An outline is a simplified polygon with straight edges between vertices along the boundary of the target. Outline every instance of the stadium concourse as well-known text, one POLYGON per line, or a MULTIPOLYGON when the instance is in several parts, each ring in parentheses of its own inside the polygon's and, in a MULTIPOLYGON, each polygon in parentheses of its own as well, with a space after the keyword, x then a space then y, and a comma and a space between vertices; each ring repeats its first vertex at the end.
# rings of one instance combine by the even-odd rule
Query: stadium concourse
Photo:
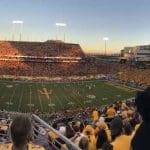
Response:
MULTIPOLYGON (((0 41, 0 74, 1 80, 10 81, 18 80, 22 82, 32 81, 37 80, 44 81, 45 78, 51 81, 51 78, 60 77, 59 81, 63 82, 70 81, 70 76, 76 79, 80 79, 84 76, 88 77, 98 75, 107 79, 115 81, 135 88, 139 88, 143 91, 138 91, 136 99, 134 98, 124 101, 120 100, 104 106, 102 105, 93 108, 89 107, 85 109, 80 108, 73 110, 68 109, 61 112, 34 112, 34 115, 32 112, 24 114, 20 112, 14 112, 4 110, 0 112, 0 150, 45 150, 81 150, 130 150, 132 148, 136 150, 146 150, 146 148, 150 147, 148 139, 149 134, 150 110, 149 104, 150 94, 150 89, 148 88, 150 84, 150 70, 140 69, 129 66, 126 64, 120 64, 117 62, 104 61, 100 59, 87 56, 84 54, 79 44, 69 44, 58 41, 36 42, 24 42, 0 41), (25 79, 27 81, 21 81, 25 79)), ((1 96, 0 100, 4 98, 1 96)))

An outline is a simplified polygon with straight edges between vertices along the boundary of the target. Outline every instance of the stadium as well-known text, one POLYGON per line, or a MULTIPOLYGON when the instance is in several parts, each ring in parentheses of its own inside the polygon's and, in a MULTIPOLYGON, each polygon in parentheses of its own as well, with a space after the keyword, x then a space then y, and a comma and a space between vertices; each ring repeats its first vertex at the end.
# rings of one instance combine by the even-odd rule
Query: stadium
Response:
POLYGON ((142 19, 145 17, 145 7, 149 6, 149 2, 142 3, 137 0, 137 10, 141 10, 144 12, 136 15, 132 12, 134 12, 135 3, 126 0, 123 5, 119 2, 107 1, 93 1, 87 0, 77 1, 69 1, 63 0, 59 1, 39 0, 35 2, 32 0, 21 1, 15 0, 13 2, 1 0, 0 5, 1 12, 0 17, 2 21, 0 25, 0 150, 149 150, 150 144, 149 138, 150 128, 150 45, 146 38, 150 36, 145 29, 150 22, 146 19, 147 24, 135 23, 135 20, 142 19), (139 33, 139 26, 143 29, 139 33), (123 8, 128 8, 129 12, 123 8))
MULTIPOLYGON (((104 56, 91 56, 84 53, 79 44, 65 43, 61 41, 32 42, 10 41, 0 41, 0 99, 1 103, 0 107, 3 115, 8 118, 8 122, 4 123, 1 123, 1 133, 6 134, 8 128, 6 124, 9 123, 9 118, 7 113, 10 112, 9 116, 13 116, 19 113, 36 114, 37 116, 32 117, 33 120, 41 123, 37 125, 39 134, 35 137, 34 142, 38 139, 41 132, 48 126, 50 132, 56 133, 53 128, 48 125, 44 126, 40 118, 35 118, 39 116, 47 122, 48 121, 52 124, 71 121, 75 122, 81 120, 87 121, 91 120, 90 113, 94 110, 100 110, 105 108, 112 105, 119 102, 123 104, 127 102, 132 105, 137 91, 146 88, 150 82, 148 76, 150 72, 146 69, 141 69, 125 64, 119 63, 119 61, 112 61, 112 57, 104 56), (87 113, 86 120, 83 113, 87 113), (61 115, 65 112, 65 118, 61 115), (76 112, 78 116, 75 116, 76 112), (61 118, 55 118, 56 116, 61 118)), ((60 145, 55 144, 49 141, 55 149, 59 149, 60 145)), ((43 145, 49 150, 51 146, 43 145)), ((108 117, 108 124, 112 118, 108 117)), ((4 139, 8 137, 4 135, 4 139)), ((60 137, 64 140, 64 137, 60 137)), ((67 143, 71 141, 65 141, 67 143)))
POLYGON ((129 87, 120 83, 115 82, 111 76, 115 75, 117 77, 118 72, 121 72, 121 69, 125 66, 119 66, 117 63, 113 66, 117 65, 120 67, 117 71, 111 68, 111 63, 104 62, 100 60, 100 65, 94 66, 97 64, 96 60, 90 61, 90 58, 86 58, 81 48, 78 44, 59 43, 54 41, 48 41, 43 43, 21 42, 4 42, 0 41, 0 50, 1 54, 0 58, 1 64, 0 68, 1 78, 1 109, 12 111, 17 110, 20 112, 30 112, 38 111, 42 112, 51 111, 59 111, 64 110, 69 108, 76 109, 83 106, 86 107, 93 107, 98 105, 96 104, 106 104, 120 99, 125 100, 134 97, 135 92, 136 90, 129 87))

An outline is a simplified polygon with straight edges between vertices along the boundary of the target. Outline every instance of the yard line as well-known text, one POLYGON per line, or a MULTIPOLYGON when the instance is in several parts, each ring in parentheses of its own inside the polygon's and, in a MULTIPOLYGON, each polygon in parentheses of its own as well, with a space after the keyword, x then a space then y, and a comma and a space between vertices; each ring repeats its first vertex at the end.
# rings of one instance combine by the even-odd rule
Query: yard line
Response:
MULTIPOLYGON (((61 108, 64 108, 62 103, 61 103, 61 101, 57 95, 57 93, 53 92, 54 96, 56 97, 57 101, 58 102, 61 108)), ((49 87, 50 89, 51 87, 49 87)), ((56 105, 58 107, 58 106, 56 105)), ((56 104, 57 104, 57 103, 56 104)))
POLYGON ((30 96, 29 94, 30 106, 29 105, 30 108, 30 113, 31 111, 31 96, 32 92, 31 91, 31 86, 29 86, 29 92, 30 96))
MULTIPOLYGON (((71 85, 71 89, 72 91, 70 92, 73 92, 69 94, 71 95, 66 94, 66 96, 65 96, 68 103, 72 102, 75 103, 76 106, 77 104, 81 106, 79 107, 82 107, 82 105, 80 101, 77 101, 77 95, 73 93, 74 89, 75 89, 74 86, 76 86, 75 82, 73 86, 73 84, 69 84, 71 85), (67 97, 67 95, 68 95, 68 96, 67 97), (69 99, 69 100, 68 101, 68 99, 69 99)), ((63 87, 65 92, 69 93, 67 91, 67 87, 65 87, 65 84, 63 87)), ((73 108, 73 104, 71 107, 73 108)))
MULTIPOLYGON (((5 93, 3 92, 2 92, 4 88, 4 85, 1 85, 0 88, 0 92, 0 96, 3 97, 3 95, 1 95, 1 93, 5 93)), ((1 98, 0 100, 1 102, 1 98)), ((2 82, 2 84, 3 84, 3 83, 2 82)), ((0 104, 0 106, 1 106, 1 105, 0 104)))
POLYGON ((42 112, 43 110, 43 108, 41 98, 39 93, 38 92, 38 86, 36 82, 36 89, 39 101, 41 109, 42 112))
MULTIPOLYGON (((12 100, 15 94, 17 86, 16 88, 16 85, 11 96, 9 102, 10 106, 12 104, 12 100)), ((8 108, 9 110, 9 107, 8 108)))
POLYGON ((19 111, 21 106, 22 100, 24 89, 24 84, 23 84, 21 92, 21 95, 19 101, 18 111, 19 111))
POLYGON ((83 105, 80 101, 80 99, 78 101, 77 99, 77 95, 80 97, 81 97, 82 100, 83 96, 83 95, 76 93, 75 92, 76 89, 78 89, 76 86, 78 85, 72 85, 72 89, 73 87, 72 92, 72 93, 70 97, 74 100, 76 101, 76 104, 77 102, 80 106, 81 108, 83 105))
POLYGON ((0 85, 0 93, 1 95, 1 90, 4 89, 4 85, 0 85))
MULTIPOLYGON (((7 91, 6 84, 9 84, 10 82, 5 83, 7 82, 3 82, 3 85, 0 91, 1 94, 2 92, 2 95, 0 96, 4 97, 4 103, 5 105, 3 105, 4 109, 7 110, 8 108, 7 102, 8 98, 6 100, 7 91), (6 108, 5 106, 6 105, 6 108)), ((1 106, 2 106, 2 105, 1 104, 1 106)))

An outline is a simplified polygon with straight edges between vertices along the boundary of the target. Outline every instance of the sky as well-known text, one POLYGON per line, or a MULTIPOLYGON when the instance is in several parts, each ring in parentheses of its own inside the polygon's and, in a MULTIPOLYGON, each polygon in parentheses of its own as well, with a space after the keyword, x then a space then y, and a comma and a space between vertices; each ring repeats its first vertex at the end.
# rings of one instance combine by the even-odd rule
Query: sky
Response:
POLYGON ((110 41, 107 41, 107 53, 116 53, 120 51, 125 46, 134 46, 139 45, 150 44, 150 0, 0 0, 0 40, 12 40, 12 34, 15 40, 19 40, 19 34, 22 33, 22 40, 29 41, 45 41, 49 39, 58 39, 63 40, 65 35, 65 41, 73 43, 79 43, 85 52, 96 53, 104 53, 105 45, 103 37, 108 37, 110 41), (21 20, 24 22, 22 26, 20 25, 13 25, 12 22, 14 20, 21 20), (66 27, 56 27, 54 23, 61 22, 68 24, 66 27))

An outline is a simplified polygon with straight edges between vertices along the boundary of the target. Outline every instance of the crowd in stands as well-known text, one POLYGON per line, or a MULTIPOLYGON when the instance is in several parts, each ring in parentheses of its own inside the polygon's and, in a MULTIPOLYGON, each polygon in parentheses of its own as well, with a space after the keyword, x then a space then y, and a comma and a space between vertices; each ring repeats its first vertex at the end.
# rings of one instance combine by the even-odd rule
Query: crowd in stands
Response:
POLYGON ((139 86, 144 87, 146 85, 150 85, 150 77, 149 79, 150 73, 150 69, 139 69, 131 67, 125 67, 122 71, 120 75, 118 77, 119 79, 125 82, 130 83, 135 83, 139 86))
MULTIPOLYGON (((82 149, 80 150, 131 150, 129 149, 138 150, 147 150, 150 146, 149 138, 150 128, 150 88, 145 89, 147 90, 138 93, 135 101, 133 100, 124 102, 118 101, 110 105, 99 107, 92 109, 91 108, 74 110, 75 111, 67 110, 64 112, 54 113, 36 113, 38 115, 55 129, 62 135, 66 137, 76 145, 82 149)), ((46 62, 38 63, 40 62, 20 61, 13 61, 0 59, 0 75, 8 75, 37 77, 41 76, 45 77, 62 76, 71 76, 75 75, 80 76, 98 74, 109 76, 124 83, 130 83, 144 88, 150 85, 150 70, 134 68, 124 64, 120 64, 116 62, 108 62, 97 60, 93 61, 85 60, 87 61, 69 62, 60 62, 54 63, 46 62)), ((25 116, 17 116, 12 123, 10 117, 7 121, 4 119, 0 119, 0 150, 55 150, 59 149, 64 150, 71 150, 70 145, 66 144, 59 136, 52 131, 42 128, 40 130, 40 134, 34 131, 34 135, 32 129, 33 124, 29 118, 25 116)), ((79 45, 75 44, 55 43, 43 42, 45 43, 35 42, 0 42, 0 58, 6 58, 7 55, 16 56, 59 57, 85 57, 79 45)), ((5 119, 5 116, 1 116, 5 119)))
MULTIPOLYGON (((98 107, 94 109, 81 110, 77 112, 73 112, 67 111, 63 114, 55 113, 53 115, 53 119, 45 121, 50 123, 53 128, 57 130, 60 134, 65 136, 82 150, 143 150, 147 150, 150 146, 149 138, 150 128, 150 87, 142 91, 138 92, 135 100, 130 100, 122 102, 118 101, 113 104, 102 107, 98 107)), ((0 150, 6 150, 4 149, 15 150, 30 150, 28 149, 43 150, 45 147, 45 150, 55 150, 59 149, 64 150, 71 150, 70 145, 64 143, 58 135, 52 131, 48 131, 47 129, 41 129, 41 134, 40 139, 31 139, 31 123, 27 117, 23 116, 17 116, 14 120, 10 127, 11 137, 12 141, 9 143, 0 145, 0 150), (34 144, 28 143, 32 141, 34 144), (36 144, 41 146, 34 145, 36 144)), ((0 133, 3 133, 5 130, 1 128, 0 133)), ((0 139, 2 142, 2 135, 0 139)), ((49 117, 47 115, 45 119, 49 117)))
POLYGON ((42 77, 47 77, 64 76, 68 77, 69 76, 78 76, 91 75, 102 74, 113 78, 121 81, 125 83, 129 83, 134 84, 143 88, 147 87, 150 83, 150 78, 148 78, 150 75, 150 69, 142 69, 134 68, 125 64, 120 64, 117 62, 109 62, 96 59, 92 61, 86 58, 79 44, 72 44, 53 42, 12 42, 0 41, 0 75, 10 75, 19 76, 42 77), (39 62, 39 58, 50 57, 74 57, 82 58, 82 60, 78 60, 74 62, 70 61, 63 61, 49 62, 45 61, 39 62), (31 61, 27 59, 23 61, 17 58, 15 61, 11 58, 6 59, 6 56, 34 56, 38 58, 31 61))
POLYGON ((115 63, 102 62, 100 63, 94 62, 96 63, 86 62, 75 62, 77 63, 72 62, 64 63, 65 62, 53 63, 46 63, 18 62, 4 61, 0 61, 0 75, 9 75, 20 76, 41 77, 52 77, 59 76, 64 77, 75 76, 96 75, 101 74, 107 76, 109 76, 124 83, 130 83, 140 87, 145 87, 149 85, 150 85, 150 78, 148 78, 150 75, 150 70, 146 69, 139 69, 130 67, 126 65, 115 63))
POLYGON ((24 42, 4 41, 0 41, 0 55, 3 56, 26 56, 49 57, 68 57, 68 56, 73 57, 83 57, 84 55, 84 54, 79 44, 62 43, 54 42, 24 42))

